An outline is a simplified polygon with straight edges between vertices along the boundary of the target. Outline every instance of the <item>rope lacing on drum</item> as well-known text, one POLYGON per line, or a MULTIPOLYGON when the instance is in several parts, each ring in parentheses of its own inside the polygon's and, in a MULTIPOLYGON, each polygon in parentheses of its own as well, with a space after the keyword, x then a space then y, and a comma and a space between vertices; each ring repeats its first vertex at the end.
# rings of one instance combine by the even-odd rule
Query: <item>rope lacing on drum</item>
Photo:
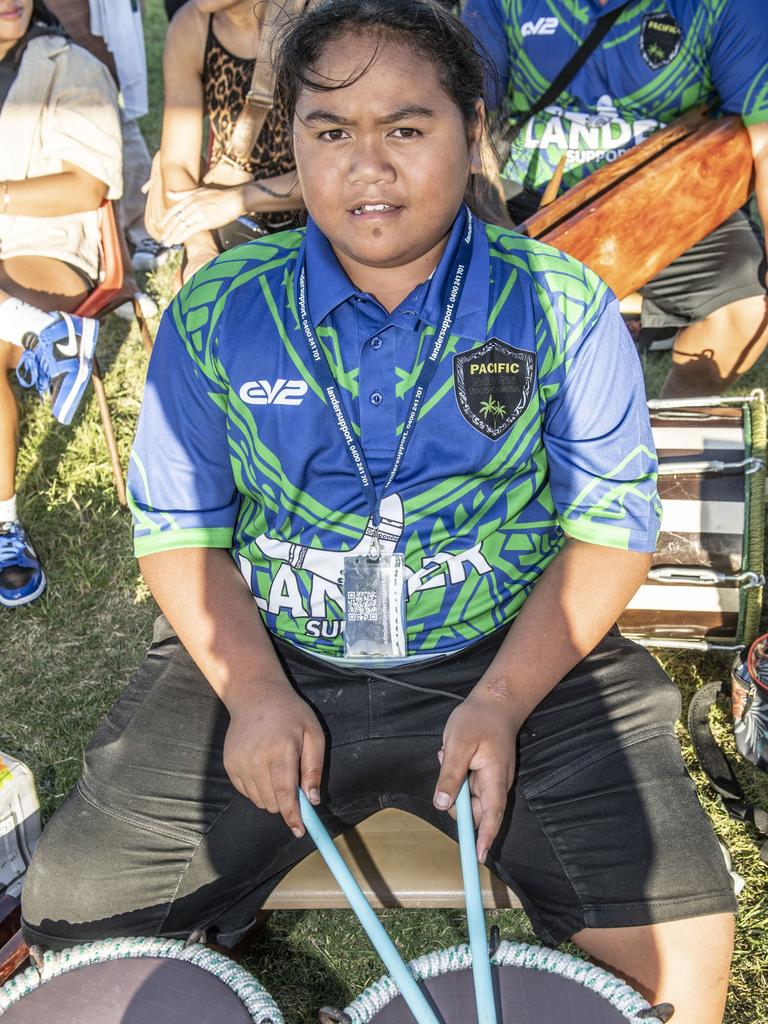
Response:
POLYGON ((75 946, 57 953, 45 952, 40 962, 15 977, 0 989, 0 1015, 23 997, 51 979, 79 968, 118 959, 157 957, 185 961, 205 970, 226 984, 242 1002, 255 1024, 284 1024, 283 1018, 275 1002, 263 986, 247 971, 223 955, 200 944, 187 945, 179 940, 153 938, 129 938, 111 939, 75 946))
MULTIPOLYGON (((651 1008, 649 1003, 628 985, 605 970, 575 956, 545 947, 532 946, 524 943, 502 941, 490 961, 495 965, 521 967, 556 974, 570 979, 593 991, 607 1001, 633 1024, 644 1024, 638 1014, 651 1008)), ((426 954, 410 962, 408 966, 415 977, 420 980, 436 977, 443 974, 471 969, 472 959, 469 945, 464 944, 426 954)), ((400 993, 389 976, 384 976, 365 990, 344 1011, 354 1024, 366 1024, 400 993)))

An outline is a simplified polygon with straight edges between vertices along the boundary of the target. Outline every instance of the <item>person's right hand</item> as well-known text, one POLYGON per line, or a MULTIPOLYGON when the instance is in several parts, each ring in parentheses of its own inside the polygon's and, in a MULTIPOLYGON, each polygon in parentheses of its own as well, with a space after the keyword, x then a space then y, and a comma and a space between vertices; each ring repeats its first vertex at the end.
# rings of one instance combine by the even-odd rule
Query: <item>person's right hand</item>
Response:
POLYGON ((257 806, 272 813, 279 813, 298 838, 305 833, 300 813, 297 790, 299 784, 312 804, 320 803, 319 788, 323 765, 325 746, 324 733, 310 705, 285 682, 266 695, 260 694, 230 710, 230 722, 224 745, 224 767, 234 787, 257 806))

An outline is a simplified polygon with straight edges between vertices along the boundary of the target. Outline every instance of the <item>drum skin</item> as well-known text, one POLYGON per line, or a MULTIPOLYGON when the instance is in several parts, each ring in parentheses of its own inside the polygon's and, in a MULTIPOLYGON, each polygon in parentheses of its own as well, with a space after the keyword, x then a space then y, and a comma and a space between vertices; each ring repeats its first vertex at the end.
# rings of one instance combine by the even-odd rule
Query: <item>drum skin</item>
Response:
MULTIPOLYGON (((627 1024, 627 1018, 599 995, 568 978, 519 967, 493 967, 492 971, 498 1024, 605 1024, 627 1024)), ((474 1024, 477 1018, 471 969, 427 979, 420 984, 427 993, 441 1020, 448 1024, 474 1024)), ((373 1024, 413 1024, 413 1018, 402 996, 398 996, 371 1018, 373 1024)))
POLYGON ((251 974, 230 959, 200 943, 185 943, 179 940, 142 937, 123 937, 70 947, 58 953, 36 951, 33 965, 0 988, 0 1015, 7 1024, 284 1024, 281 1012, 269 994, 251 974))
MULTIPOLYGON (((668 1019, 668 1015, 649 1017, 654 1012, 645 999, 622 980, 584 959, 558 950, 516 942, 502 941, 490 958, 497 1024, 641 1024, 648 1019, 668 1019)), ((465 944, 431 952, 411 961, 409 968, 444 1024, 476 1024, 477 1014, 470 947, 465 944)), ((344 1021, 348 1024, 413 1024, 413 1017, 391 977, 384 976, 359 995, 343 1012, 327 1009, 320 1011, 320 1021, 344 1021)))
POLYGON ((59 976, 31 992, 4 1013, 4 1024, 99 1024, 251 1024, 252 1019, 241 1001, 225 983, 190 963, 162 958, 121 959, 92 965, 59 976))

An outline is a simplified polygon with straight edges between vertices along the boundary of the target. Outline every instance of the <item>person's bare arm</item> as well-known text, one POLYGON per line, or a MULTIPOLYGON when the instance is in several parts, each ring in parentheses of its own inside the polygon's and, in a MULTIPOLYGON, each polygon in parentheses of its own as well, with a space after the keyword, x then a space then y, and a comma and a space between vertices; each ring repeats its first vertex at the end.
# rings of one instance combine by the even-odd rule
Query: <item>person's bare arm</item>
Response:
POLYGON ((62 172, 0 183, 0 213, 46 218, 76 214, 96 209, 107 195, 108 185, 75 164, 64 162, 62 172))
POLYGON ((758 124, 748 126, 749 133, 755 167, 755 194, 760 215, 763 222, 766 244, 766 250, 768 254, 768 121, 758 124))
MULTIPOLYGON (((204 107, 202 74, 208 19, 194 4, 185 4, 170 22, 163 55, 164 88, 165 92, 161 144, 161 163, 164 186, 168 200, 170 192, 184 192, 196 189, 200 181, 204 107)), ((218 253, 218 248, 210 231, 202 230, 184 239, 190 262, 200 265, 218 253)))
POLYGON ((146 555, 139 560, 141 569, 155 599, 185 647, 229 712, 230 722, 224 746, 224 766, 235 788, 261 808, 280 814, 297 836, 304 832, 296 794, 298 783, 313 803, 318 803, 324 752, 324 734, 313 711, 290 684, 278 660, 255 601, 229 553, 223 549, 183 548, 146 555))
POLYGON ((434 799, 436 807, 450 809, 469 770, 474 815, 478 827, 477 846, 478 858, 483 861, 501 823, 515 771, 515 753, 518 731, 529 714, 566 674, 595 647, 617 619, 646 576, 652 556, 587 543, 570 539, 544 572, 513 623, 494 661, 464 702, 451 714, 444 732, 441 768, 434 799))

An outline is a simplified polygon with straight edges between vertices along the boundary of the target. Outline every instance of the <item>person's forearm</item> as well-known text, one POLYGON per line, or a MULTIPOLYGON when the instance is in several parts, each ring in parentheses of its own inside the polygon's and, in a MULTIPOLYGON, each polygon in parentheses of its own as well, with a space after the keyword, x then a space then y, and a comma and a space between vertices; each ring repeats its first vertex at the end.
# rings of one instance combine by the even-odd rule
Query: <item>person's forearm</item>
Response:
POLYGON ((287 172, 280 175, 249 182, 242 186, 243 192, 244 212, 264 213, 287 210, 300 209, 304 207, 298 176, 295 172, 287 172))
POLYGON ((208 258, 212 258, 220 252, 215 238, 213 232, 205 230, 198 232, 187 240, 184 244, 187 254, 188 260, 195 261, 198 254, 204 255, 208 258))
POLYGON ((76 214, 97 209, 107 193, 107 186, 96 178, 74 171, 66 170, 60 173, 9 181, 0 182, 0 214, 46 218, 76 214))
POLYGON ((155 599, 186 649, 217 694, 230 711, 284 685, 289 686, 257 607, 248 587, 228 552, 222 549, 187 548, 160 552, 140 558, 140 568, 155 599))
POLYGON ((615 622, 647 575, 652 556, 569 540, 542 575, 511 627, 496 657, 477 685, 476 691, 499 701, 512 710, 518 728, 538 704, 569 671, 592 650, 615 622))

